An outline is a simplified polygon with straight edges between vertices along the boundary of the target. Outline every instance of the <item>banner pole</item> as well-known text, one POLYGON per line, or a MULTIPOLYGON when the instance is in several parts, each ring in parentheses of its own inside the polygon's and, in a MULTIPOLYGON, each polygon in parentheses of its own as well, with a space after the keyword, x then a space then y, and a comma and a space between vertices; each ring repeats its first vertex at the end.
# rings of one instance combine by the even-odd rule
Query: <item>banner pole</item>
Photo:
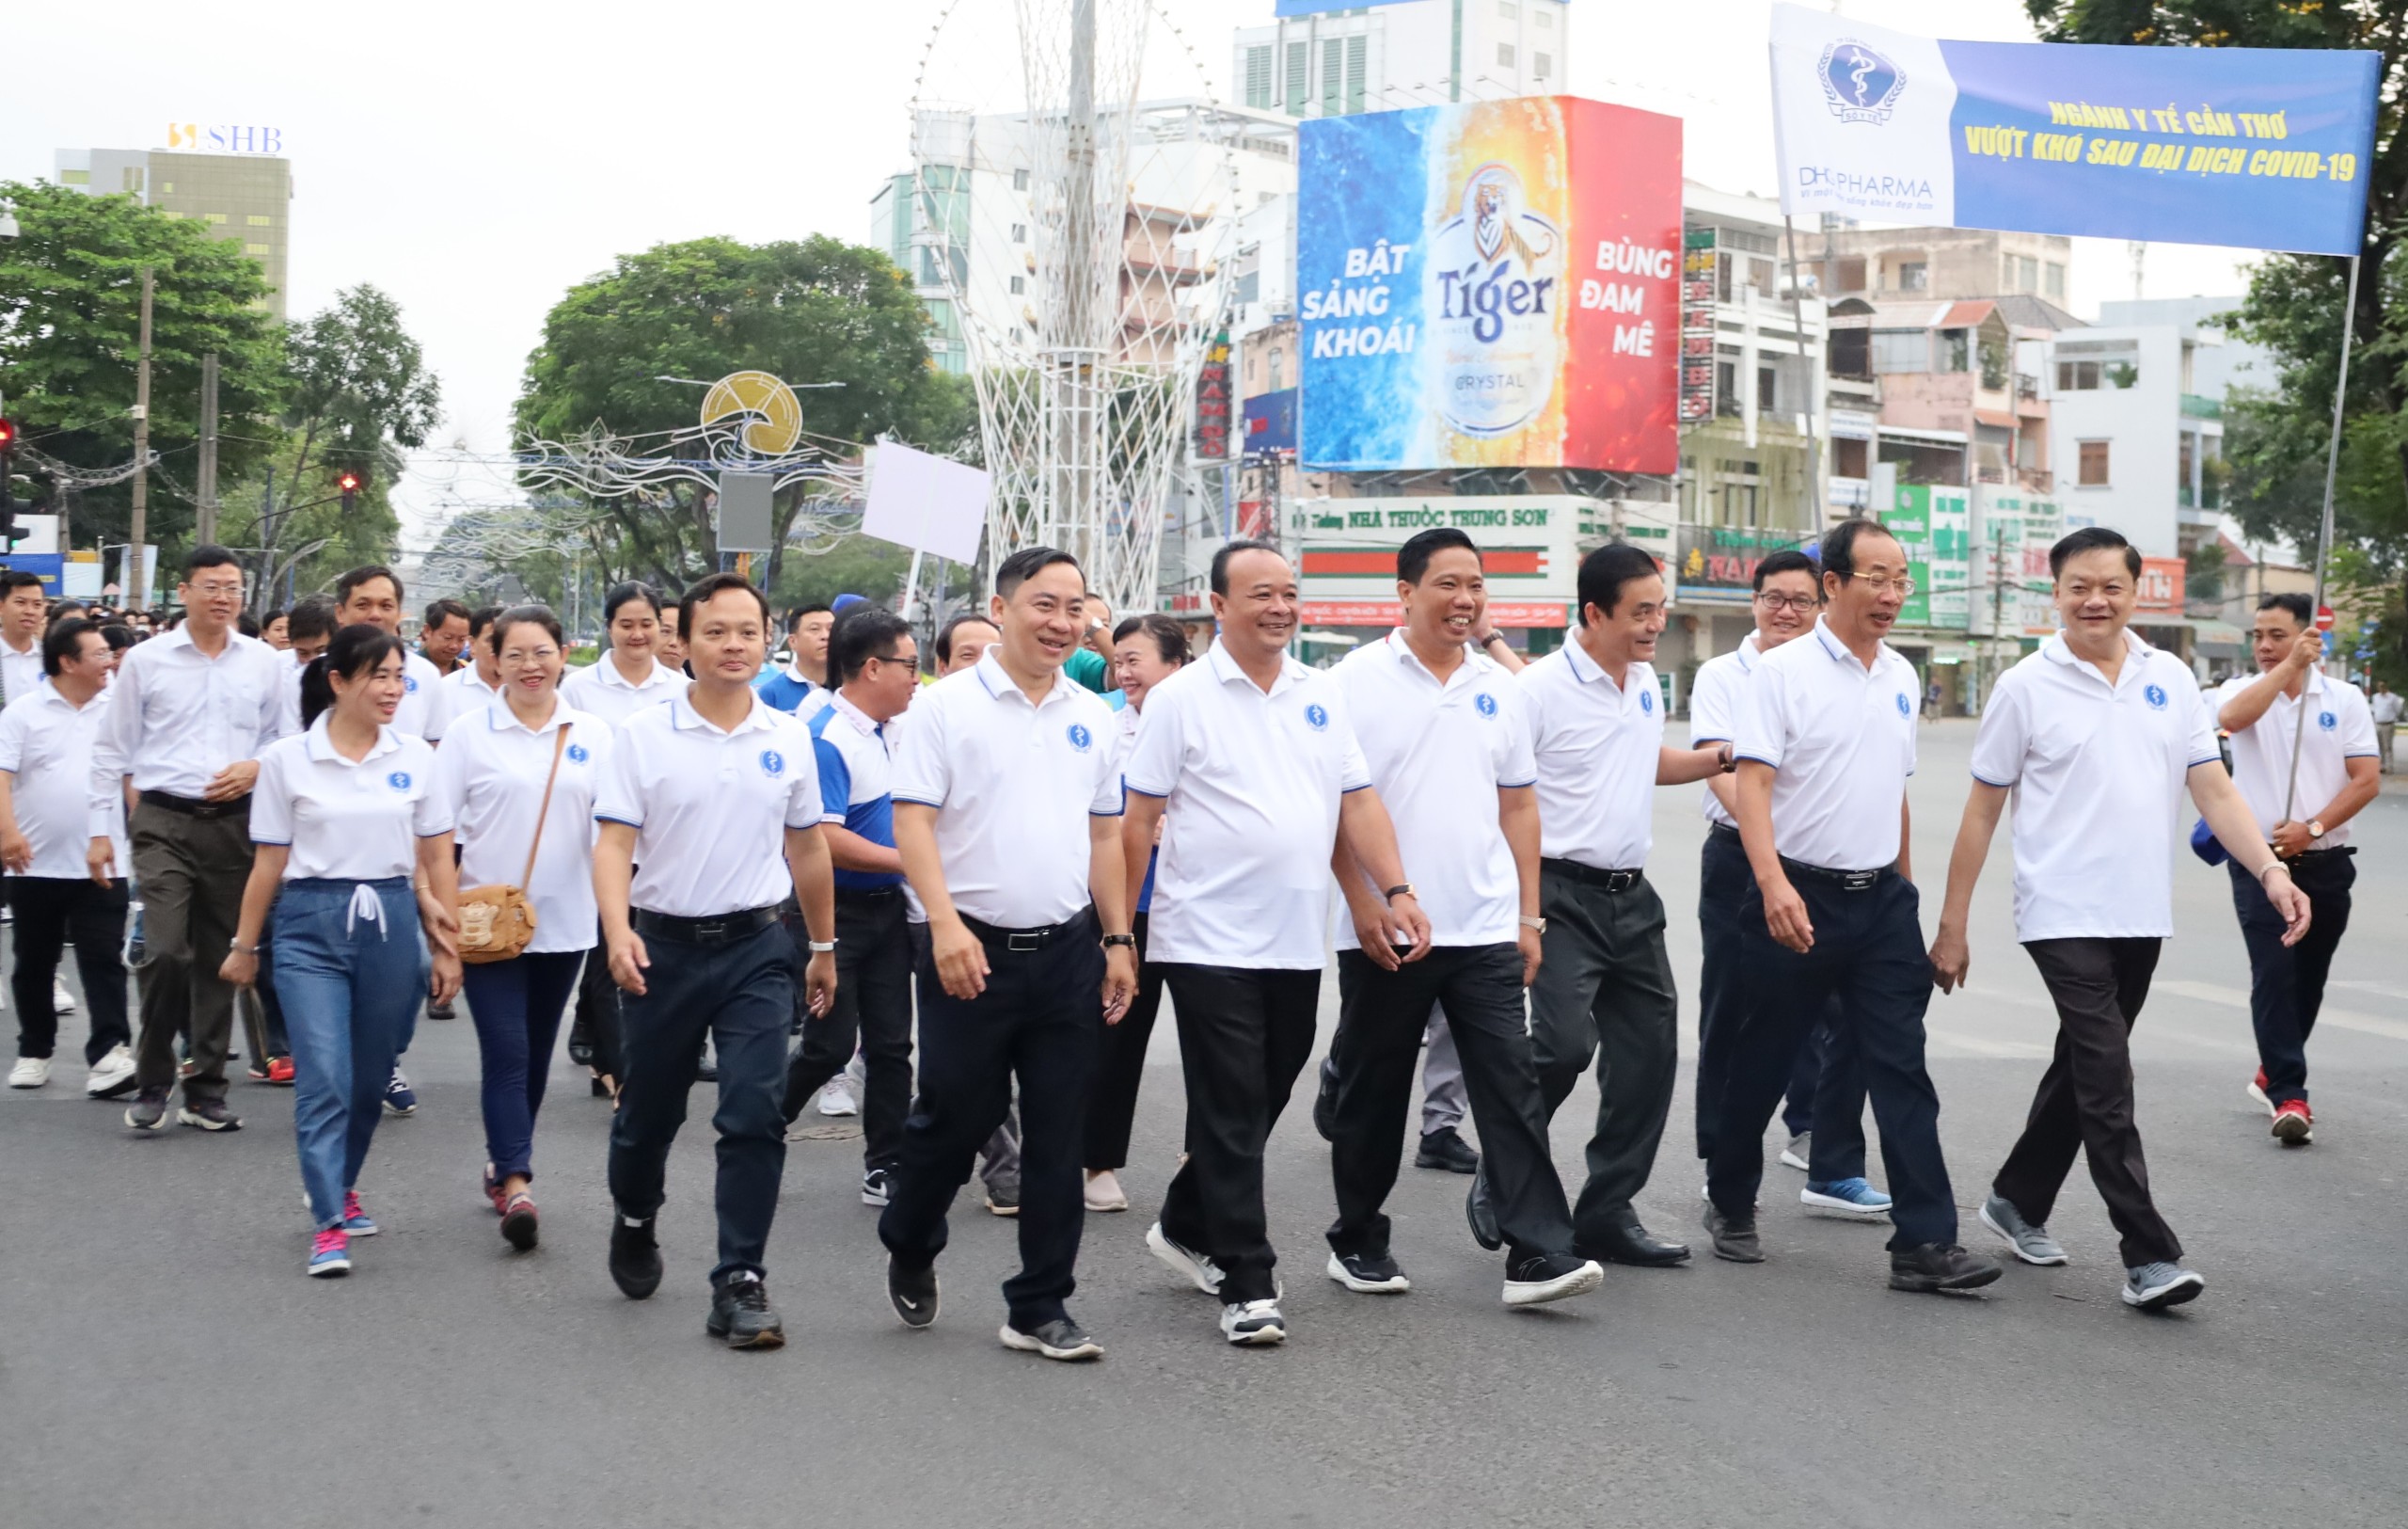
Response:
MULTIPOLYGON (((1813 367, 1808 361, 1798 282, 1794 218, 1784 212, 1793 324, 1802 370, 1807 374, 1802 385, 1807 392, 1805 415, 1807 443, 1807 470, 1810 515, 1808 532, 1818 534, 1829 513, 1821 492, 1820 462, 1814 422, 1815 405, 1818 401, 1813 367)), ((1828 347, 1828 324, 1823 341, 1828 347)))
MULTIPOLYGON (((2314 592, 2311 619, 2324 609, 2326 571, 2335 527, 2335 498, 2338 454, 2341 446, 2347 382, 2353 334, 2354 308, 2360 270, 2360 256, 2350 257, 2342 336, 2314 574, 2314 592)), ((2284 809, 2279 821, 2289 821, 2295 803, 2299 761, 2303 748, 2307 711, 2307 684, 2304 676, 2284 809)))

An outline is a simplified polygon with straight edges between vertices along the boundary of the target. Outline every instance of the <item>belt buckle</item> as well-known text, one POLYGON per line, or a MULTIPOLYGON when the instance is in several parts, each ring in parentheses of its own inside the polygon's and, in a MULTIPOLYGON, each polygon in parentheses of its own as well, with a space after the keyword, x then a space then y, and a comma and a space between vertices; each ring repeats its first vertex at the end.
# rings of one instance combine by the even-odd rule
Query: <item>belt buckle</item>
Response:
POLYGON ((707 921, 699 921, 693 926, 695 939, 706 942, 722 940, 728 934, 731 925, 725 918, 707 921))
POLYGON ((1007 951, 1017 953, 1034 952, 1041 948, 1044 942, 1041 934, 1034 932, 1007 932, 1006 943, 1007 951))
POLYGON ((1610 895, 1627 891, 1636 884, 1638 873, 1630 870, 1617 870, 1608 872, 1605 888, 1610 895))
POLYGON ((1840 880, 1844 890, 1852 892, 1869 889, 1877 882, 1879 871, 1867 869, 1846 872, 1840 880))

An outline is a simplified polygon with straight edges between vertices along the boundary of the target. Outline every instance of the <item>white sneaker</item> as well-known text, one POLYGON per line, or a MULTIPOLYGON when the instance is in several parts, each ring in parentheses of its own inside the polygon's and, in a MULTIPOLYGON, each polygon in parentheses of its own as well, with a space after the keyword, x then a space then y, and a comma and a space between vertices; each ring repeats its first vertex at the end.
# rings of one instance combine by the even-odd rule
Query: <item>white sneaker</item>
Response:
POLYGON ((1148 1246, 1157 1258, 1204 1293, 1217 1296, 1223 1282, 1223 1273, 1211 1258, 1170 1240, 1164 1233, 1160 1222, 1149 1227, 1146 1236, 1148 1246))
POLYGON ((8 1075, 8 1086, 12 1089, 40 1089, 49 1081, 51 1067, 50 1059, 35 1058, 19 1058, 8 1075))
POLYGON ((135 1081, 136 1065, 128 1046, 119 1044, 107 1053, 88 1073, 86 1087, 87 1096, 98 1098, 115 1097, 133 1089, 135 1081))
POLYGON ((76 1001, 62 981, 54 980, 54 1011, 58 1015, 69 1015, 76 1012, 76 1001))
POLYGON ((847 1117, 859 1115, 858 1104, 847 1079, 840 1075, 827 1084, 819 1093, 817 1107, 820 1114, 831 1117, 847 1117))
POLYGON ((1251 1301, 1225 1304, 1220 1322, 1221 1330, 1232 1346, 1267 1346, 1282 1344, 1287 1336, 1284 1318, 1274 1299, 1259 1299, 1251 1301))
POLYGON ((1085 1208, 1091 1213, 1124 1212, 1129 1209, 1129 1201, 1114 1171, 1107 1170, 1089 1177, 1085 1184, 1085 1208))

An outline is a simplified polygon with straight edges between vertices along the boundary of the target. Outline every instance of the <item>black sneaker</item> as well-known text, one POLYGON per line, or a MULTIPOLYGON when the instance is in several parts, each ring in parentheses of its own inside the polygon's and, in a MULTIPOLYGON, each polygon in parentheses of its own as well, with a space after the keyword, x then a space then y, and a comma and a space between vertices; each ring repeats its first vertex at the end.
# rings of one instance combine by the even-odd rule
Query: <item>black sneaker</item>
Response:
POLYGON ((1327 1276, 1355 1293, 1401 1293, 1410 1290, 1410 1282, 1391 1255, 1341 1254, 1332 1253, 1326 1266, 1327 1276))
POLYGON ((705 1330, 713 1336, 725 1339, 730 1348, 774 1348, 784 1346, 783 1323, 768 1300, 762 1277, 749 1270, 737 1270, 715 1284, 705 1330))
POLYGON ((154 1131, 162 1125, 168 1107, 169 1091, 163 1088, 145 1088, 140 1091, 135 1101, 124 1116, 125 1123, 132 1128, 144 1131, 154 1131))
POLYGON ((939 1282, 933 1265, 915 1271, 906 1271, 890 1253, 887 1281, 890 1299, 897 1315, 907 1328, 914 1330, 927 1329, 937 1319, 940 1308, 939 1282))
POLYGON ((1593 1291, 1603 1281, 1603 1270, 1596 1263, 1570 1254, 1542 1254, 1521 1255, 1509 1260, 1503 1299, 1506 1305, 1515 1307, 1544 1304, 1593 1291))
POLYGON ((1479 1153, 1464 1141, 1454 1127, 1445 1127, 1421 1135, 1415 1161, 1418 1168, 1469 1174, 1477 1171, 1480 1161, 1479 1153))
POLYGON ((1339 1075, 1334 1058, 1324 1058, 1319 1071, 1317 1091, 1312 1111, 1312 1122, 1318 1134, 1326 1141, 1335 1142, 1335 1118, 1339 1075))
POLYGON ((452 1001, 447 1000, 440 1002, 429 1002, 426 1009, 426 1018, 436 1021, 452 1021, 457 1016, 452 1001))
POLYGON ((646 1299, 656 1292, 662 1279, 663 1268, 655 1234, 655 1218, 637 1218, 615 1213, 610 1248, 609 1266, 611 1276, 623 1294, 633 1299, 646 1299))
POLYGON ((1072 1320, 1065 1316, 1040 1325, 1034 1330, 1024 1331, 1008 1320, 1000 1330, 999 1339, 1006 1347, 1020 1351, 1037 1353, 1047 1359, 1065 1362, 1081 1362, 1101 1358, 1105 1350, 1072 1320))
POLYGON ((184 1125, 213 1132, 237 1131, 241 1125, 241 1119, 230 1109, 222 1099, 211 1098, 198 1101, 188 1100, 178 1115, 179 1122, 184 1125))
POLYGON ((1889 1284, 1892 1289, 1923 1293, 1968 1291, 1985 1286, 2001 1279, 2002 1268, 1995 1261, 1971 1254, 1959 1245, 1929 1243, 1896 1251, 1892 1254, 1889 1284))
POLYGON ((892 1170, 885 1168, 872 1168, 865 1171, 862 1182, 861 1198, 863 1204, 875 1207, 885 1207, 890 1202, 892 1191, 892 1170))
POLYGON ((1021 1187, 1018 1182, 987 1186, 985 1193, 985 1206, 992 1215, 1005 1218, 1018 1217, 1021 1209, 1021 1187))
POLYGON ((1709 1202, 1703 1210, 1703 1224, 1709 1235, 1715 1256, 1727 1261, 1745 1264, 1759 1264, 1765 1262, 1754 1216, 1734 1217, 1726 1215, 1709 1202))

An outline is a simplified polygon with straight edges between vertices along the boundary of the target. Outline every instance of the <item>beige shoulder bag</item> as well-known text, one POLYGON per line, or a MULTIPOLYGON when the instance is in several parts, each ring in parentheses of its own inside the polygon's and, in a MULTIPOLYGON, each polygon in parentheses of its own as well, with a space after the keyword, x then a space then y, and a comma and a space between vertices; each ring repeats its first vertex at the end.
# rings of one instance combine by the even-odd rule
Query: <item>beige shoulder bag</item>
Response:
POLYGON ((525 950, 536 930, 536 915, 524 890, 532 874, 558 772, 568 742, 569 725, 564 723, 558 730, 554 753, 524 871, 517 884, 490 884, 463 889, 459 895, 460 957, 465 964, 485 964, 514 959, 525 950))

